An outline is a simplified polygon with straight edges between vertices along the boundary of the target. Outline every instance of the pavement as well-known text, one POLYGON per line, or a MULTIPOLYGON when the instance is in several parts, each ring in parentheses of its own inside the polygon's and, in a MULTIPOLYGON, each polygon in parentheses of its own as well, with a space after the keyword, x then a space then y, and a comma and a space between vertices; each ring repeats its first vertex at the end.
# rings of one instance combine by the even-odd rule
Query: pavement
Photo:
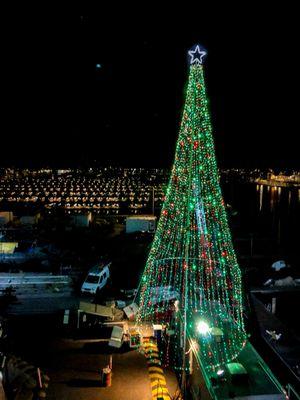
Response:
POLYGON ((41 314, 41 315, 57 313, 66 309, 77 309, 80 301, 79 297, 74 296, 64 293, 58 293, 50 295, 46 293, 35 295, 31 295, 30 297, 26 297, 18 296, 16 300, 9 305, 6 311, 8 315, 18 315, 22 316, 27 315, 41 314))
MULTIPOLYGON (((37 298, 35 296, 18 298, 16 302, 10 305, 7 311, 9 318, 9 341, 10 351, 25 360, 38 367, 49 376, 50 380, 47 392, 47 399, 52 400, 137 400, 154 400, 151 383, 153 384, 148 368, 146 355, 139 351, 130 349, 127 343, 124 343, 121 349, 115 349, 109 346, 107 340, 110 335, 110 330, 102 328, 95 328, 95 332, 77 331, 63 326, 63 309, 77 309, 80 298, 59 293, 50 296, 45 293, 37 298), (112 387, 103 387, 100 373, 108 364, 112 353, 112 387)), ((166 387, 171 396, 175 394, 178 386, 174 371, 163 369, 163 373, 166 381, 166 387)), ((71 325, 77 324, 73 320, 71 325)))
MULTIPOLYGON (((99 371, 109 363, 109 353, 114 350, 107 345, 107 342, 92 340, 60 340, 54 344, 51 350, 52 356, 52 360, 48 367, 47 372, 50 378, 50 383, 47 395, 47 399, 52 400, 121 400, 133 400, 137 399, 142 400, 153 400, 146 359, 144 355, 135 350, 131 350, 126 347, 121 353, 114 352, 112 359, 112 387, 103 387, 101 383, 99 371)), ((175 392, 177 384, 176 378, 173 373, 167 372, 166 377, 170 390, 175 392)))
MULTIPOLYGON (((10 351, 39 368, 50 377, 49 386, 47 390, 47 399, 54 400, 153 400, 146 355, 129 348, 128 344, 124 343, 121 349, 115 349, 109 346, 107 339, 110 335, 110 329, 102 329, 91 332, 87 340, 87 333, 74 331, 71 337, 62 327, 62 316, 46 314, 25 315, 11 315, 9 321, 10 351), (109 364, 110 354, 112 354, 112 387, 103 387, 101 382, 100 371, 109 364)), ((177 386, 177 380, 173 371, 164 370, 167 387, 171 396, 175 393, 177 386)))

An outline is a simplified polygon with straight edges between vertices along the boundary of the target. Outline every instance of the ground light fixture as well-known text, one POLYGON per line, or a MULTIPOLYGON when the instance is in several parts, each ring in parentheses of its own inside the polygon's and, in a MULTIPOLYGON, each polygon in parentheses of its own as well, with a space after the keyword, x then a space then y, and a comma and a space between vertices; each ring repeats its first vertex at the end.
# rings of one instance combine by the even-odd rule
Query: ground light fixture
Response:
POLYGON ((205 321, 201 320, 197 322, 196 326, 197 332, 201 335, 206 335, 210 332, 210 328, 208 324, 205 321))

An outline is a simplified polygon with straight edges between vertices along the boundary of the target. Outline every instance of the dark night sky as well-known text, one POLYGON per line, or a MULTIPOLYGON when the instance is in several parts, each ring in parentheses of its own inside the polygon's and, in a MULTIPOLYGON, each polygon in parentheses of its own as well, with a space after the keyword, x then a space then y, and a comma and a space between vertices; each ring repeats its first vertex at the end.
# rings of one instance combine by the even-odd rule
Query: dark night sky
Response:
POLYGON ((297 139, 299 135, 299 50, 297 21, 293 17, 293 10, 241 10, 238 15, 220 13, 221 18, 215 18, 215 13, 169 16, 165 20, 141 11, 140 16, 125 15, 121 24, 113 12, 92 13, 89 17, 40 14, 38 18, 33 14, 8 16, 5 20, 4 41, 2 48, 2 73, 1 164, 38 165, 55 165, 62 166, 91 163, 95 158, 100 165, 110 163, 135 166, 169 166, 172 161, 183 101, 184 87, 187 77, 186 51, 195 43, 201 43, 208 51, 205 70, 219 164, 223 166, 276 166, 299 167, 297 139), (96 63, 102 64, 98 71, 96 63))

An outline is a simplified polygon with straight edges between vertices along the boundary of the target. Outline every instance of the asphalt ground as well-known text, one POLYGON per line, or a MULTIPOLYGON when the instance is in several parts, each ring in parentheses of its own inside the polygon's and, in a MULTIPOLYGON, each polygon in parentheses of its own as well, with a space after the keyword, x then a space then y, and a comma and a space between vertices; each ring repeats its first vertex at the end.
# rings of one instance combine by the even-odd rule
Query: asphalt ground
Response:
MULTIPOLYGON (((47 391, 47 399, 52 400, 126 400, 137 399, 144 400, 153 399, 146 356, 140 352, 132 350, 125 342, 120 350, 108 346, 107 339, 110 335, 110 331, 99 328, 87 339, 84 334, 73 334, 62 329, 62 319, 57 315, 50 315, 11 316, 9 324, 9 338, 7 346, 9 351, 38 367, 50 377, 49 387, 47 391), (112 384, 109 388, 103 386, 100 371, 109 364, 110 355, 112 355, 112 384)), ((170 395, 174 394, 177 388, 177 380, 175 374, 170 370, 165 370, 165 376, 167 385, 170 395)))

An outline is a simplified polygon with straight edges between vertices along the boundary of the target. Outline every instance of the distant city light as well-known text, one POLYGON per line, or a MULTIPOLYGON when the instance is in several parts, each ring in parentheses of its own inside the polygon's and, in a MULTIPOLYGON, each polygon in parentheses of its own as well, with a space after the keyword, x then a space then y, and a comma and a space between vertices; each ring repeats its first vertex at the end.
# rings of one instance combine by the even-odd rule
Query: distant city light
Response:
MULTIPOLYGON (((42 204, 46 209, 63 208, 69 210, 93 210, 98 213, 119 214, 126 212, 133 214, 148 212, 152 206, 154 197, 156 211, 160 209, 165 197, 166 185, 169 178, 169 170, 159 169, 94 167, 86 170, 82 169, 63 168, 53 169, 48 168, 34 169, 0 169, 0 205, 2 201, 14 204, 42 204)), ((263 185, 268 185, 267 172, 258 170, 232 169, 221 169, 222 177, 226 182, 230 179, 237 179, 241 182, 249 182, 256 183, 262 203, 263 185), (260 178, 262 183, 257 183, 260 178)), ((280 194, 280 186, 300 187, 300 171, 292 170, 288 172, 283 172, 278 175, 283 181, 276 184, 277 188, 275 192, 274 186, 266 186, 275 193, 280 194)), ((235 215, 232 207, 227 206, 228 211, 235 215)), ((296 196, 300 199, 300 188, 296 196)), ((272 179, 270 185, 275 185, 272 179)), ((288 199, 291 203, 291 193, 288 199)))
POLYGON ((117 214, 123 210, 130 213, 142 212, 153 205, 153 195, 156 208, 160 208, 165 194, 165 183, 168 178, 168 171, 161 169, 127 169, 111 168, 91 168, 86 171, 78 169, 47 169, 31 170, 27 169, 21 170, 3 170, 3 178, 0 173, 0 201, 7 201, 11 203, 43 203, 46 208, 63 208, 69 210, 93 210, 97 212, 117 214))

